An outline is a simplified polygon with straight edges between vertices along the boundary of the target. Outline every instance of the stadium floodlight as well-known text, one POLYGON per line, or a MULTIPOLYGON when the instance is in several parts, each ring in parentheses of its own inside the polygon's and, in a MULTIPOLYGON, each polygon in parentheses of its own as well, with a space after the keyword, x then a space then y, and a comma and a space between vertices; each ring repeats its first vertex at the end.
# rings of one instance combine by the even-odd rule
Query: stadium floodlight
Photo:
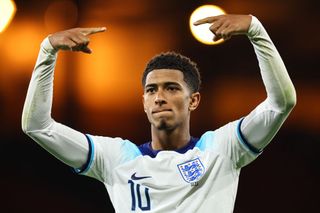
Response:
POLYGON ((202 43, 209 45, 214 45, 223 42, 223 38, 217 41, 213 41, 213 37, 214 37, 213 33, 209 30, 210 24, 204 24, 196 26, 193 25, 194 22, 200 19, 202 19, 211 16, 215 16, 225 14, 225 11, 219 7, 214 5, 203 5, 194 10, 190 17, 189 22, 190 29, 193 35, 196 39, 202 43))
POLYGON ((0 33, 4 31, 10 23, 12 19, 13 18, 16 11, 16 6, 14 2, 15 1, 9 0, 0 0, 0 33))

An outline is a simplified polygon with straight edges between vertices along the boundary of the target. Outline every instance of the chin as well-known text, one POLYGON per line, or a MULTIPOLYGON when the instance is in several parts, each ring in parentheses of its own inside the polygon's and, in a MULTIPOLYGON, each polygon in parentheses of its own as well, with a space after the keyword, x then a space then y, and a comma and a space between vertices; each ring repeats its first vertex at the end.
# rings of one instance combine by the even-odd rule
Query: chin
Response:
POLYGON ((169 130, 173 129, 173 126, 169 124, 166 120, 163 119, 161 120, 160 121, 156 126, 157 129, 160 130, 169 130))

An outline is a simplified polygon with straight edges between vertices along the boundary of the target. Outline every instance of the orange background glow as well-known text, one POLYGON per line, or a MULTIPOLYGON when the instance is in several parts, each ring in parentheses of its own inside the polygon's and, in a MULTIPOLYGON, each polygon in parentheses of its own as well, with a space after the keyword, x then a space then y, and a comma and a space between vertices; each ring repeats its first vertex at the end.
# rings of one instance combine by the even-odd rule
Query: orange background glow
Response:
MULTIPOLYGON (((145 142, 150 139, 149 124, 143 111, 141 76, 146 64, 155 54, 172 50, 188 56, 198 63, 202 75, 201 104, 191 119, 191 133, 195 136, 199 136, 205 131, 214 129, 228 122, 246 115, 266 97, 257 62, 251 44, 244 36, 236 37, 219 45, 211 46, 202 44, 195 40, 189 30, 189 17, 195 8, 214 1, 176 1, 166 0, 160 1, 138 0, 107 1, 61 0, 57 1, 45 0, 38 1, 34 0, 26 1, 15 1, 17 8, 15 16, 8 28, 0 34, 0 101, 1 133, 2 137, 0 153, 2 165, 0 181, 4 202, 0 206, 0 212, 21 212, 27 209, 31 212, 108 212, 113 211, 106 192, 101 184, 88 178, 73 175, 66 166, 55 159, 22 133, 20 121, 24 101, 32 71, 36 61, 40 44, 45 37, 57 31, 74 27, 108 27, 106 32, 91 36, 90 47, 94 50, 91 55, 60 51, 55 72, 54 89, 53 118, 82 132, 98 135, 127 138, 138 144, 145 142)), ((320 170, 318 153, 320 144, 320 111, 319 32, 318 22, 320 15, 313 5, 318 2, 297 0, 290 3, 284 0, 272 1, 236 1, 226 0, 213 2, 230 13, 253 14, 261 20, 277 47, 285 63, 297 91, 297 105, 273 141, 257 161, 246 168, 241 177, 235 212, 250 212, 259 208, 259 212, 314 212, 318 207, 318 198, 320 170), (265 208, 261 209, 261 199, 265 208)))

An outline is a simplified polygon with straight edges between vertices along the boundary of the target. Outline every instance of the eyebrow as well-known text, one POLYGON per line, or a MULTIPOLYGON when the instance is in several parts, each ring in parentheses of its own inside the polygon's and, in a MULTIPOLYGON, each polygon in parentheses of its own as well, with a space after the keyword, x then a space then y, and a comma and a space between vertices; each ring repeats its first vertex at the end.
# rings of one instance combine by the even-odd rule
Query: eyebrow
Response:
MULTIPOLYGON (((162 83, 161 82, 160 85, 163 84, 164 86, 168 86, 173 85, 181 87, 182 86, 178 83, 174 82, 166 82, 162 83)), ((146 88, 151 87, 155 87, 159 85, 159 84, 153 83, 149 84, 148 84, 144 87, 146 88)))

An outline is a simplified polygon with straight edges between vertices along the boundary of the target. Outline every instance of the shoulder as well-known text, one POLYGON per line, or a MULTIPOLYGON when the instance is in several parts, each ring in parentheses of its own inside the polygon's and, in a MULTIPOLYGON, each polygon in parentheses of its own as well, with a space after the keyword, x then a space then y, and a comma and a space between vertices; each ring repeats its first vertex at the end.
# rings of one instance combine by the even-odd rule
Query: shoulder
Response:
POLYGON ((102 153, 106 154, 109 156, 113 156, 115 157, 120 155, 121 156, 127 160, 133 159, 140 155, 141 155, 141 153, 137 146, 132 142, 129 140, 118 137, 117 137, 95 136, 87 134, 88 140, 92 142, 93 146, 96 147, 96 151, 102 153))
POLYGON ((240 120, 236 120, 228 123, 222 126, 215 130, 207 131, 201 136, 195 147, 197 147, 201 150, 204 151, 204 150, 216 147, 216 148, 226 143, 231 140, 231 141, 235 139, 235 135, 239 121, 240 120))

